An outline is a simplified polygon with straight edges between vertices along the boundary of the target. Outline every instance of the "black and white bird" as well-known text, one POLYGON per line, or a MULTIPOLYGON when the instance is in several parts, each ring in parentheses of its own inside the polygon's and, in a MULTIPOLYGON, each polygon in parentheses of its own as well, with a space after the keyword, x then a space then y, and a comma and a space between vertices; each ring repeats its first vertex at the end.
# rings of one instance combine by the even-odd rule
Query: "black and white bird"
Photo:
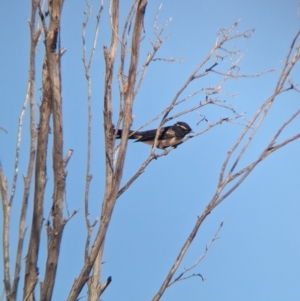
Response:
MULTIPOLYGON (((178 122, 171 126, 162 127, 159 134, 157 139, 157 143, 156 148, 164 149, 168 147, 172 147, 176 148, 183 141, 184 137, 192 131, 191 127, 185 122, 178 122)), ((156 135, 158 129, 151 129, 153 130, 139 131, 135 132, 130 129, 128 139, 136 139, 135 143, 136 142, 142 142, 151 145, 153 145, 156 135)), ((116 138, 119 139, 122 137, 122 129, 119 129, 116 138)))

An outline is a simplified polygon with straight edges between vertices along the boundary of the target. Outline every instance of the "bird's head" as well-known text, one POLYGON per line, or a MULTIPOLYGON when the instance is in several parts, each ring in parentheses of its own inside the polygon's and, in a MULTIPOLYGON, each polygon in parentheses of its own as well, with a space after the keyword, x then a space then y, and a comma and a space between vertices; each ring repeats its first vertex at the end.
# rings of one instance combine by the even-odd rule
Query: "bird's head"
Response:
POLYGON ((187 123, 183 122, 177 122, 175 125, 176 128, 186 135, 189 134, 192 130, 191 128, 187 123))

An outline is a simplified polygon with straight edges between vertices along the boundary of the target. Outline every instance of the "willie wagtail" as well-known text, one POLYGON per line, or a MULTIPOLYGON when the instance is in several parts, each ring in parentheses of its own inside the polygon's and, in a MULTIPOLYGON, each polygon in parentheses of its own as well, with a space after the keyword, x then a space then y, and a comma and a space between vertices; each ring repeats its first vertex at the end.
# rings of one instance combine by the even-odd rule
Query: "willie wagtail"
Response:
MULTIPOLYGON (((188 124, 184 122, 178 122, 171 126, 162 127, 160 130, 160 134, 158 135, 156 148, 164 149, 171 146, 175 148, 181 143, 185 136, 191 132, 192 130, 188 124)), ((157 131, 157 129, 152 129, 154 130, 138 131, 135 132, 130 130, 128 139, 136 139, 135 143, 136 142, 142 142, 151 145, 153 145, 157 131)), ((118 139, 122 137, 122 131, 123 130, 119 129, 116 138, 118 139)))

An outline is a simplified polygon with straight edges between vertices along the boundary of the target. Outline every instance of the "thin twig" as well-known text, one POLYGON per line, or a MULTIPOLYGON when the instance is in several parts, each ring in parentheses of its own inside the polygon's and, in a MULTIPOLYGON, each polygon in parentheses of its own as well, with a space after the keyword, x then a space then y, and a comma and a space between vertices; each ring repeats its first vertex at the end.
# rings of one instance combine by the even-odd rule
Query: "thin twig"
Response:
POLYGON ((23 121, 25 113, 29 98, 30 84, 30 82, 28 82, 27 90, 25 98, 21 111, 19 118, 18 129, 17 140, 15 157, 14 172, 12 183, 11 195, 10 198, 9 205, 12 206, 12 204, 15 193, 17 179, 19 168, 18 169, 19 157, 20 149, 22 133, 23 125, 23 121))
MULTIPOLYGON (((88 113, 87 136, 87 153, 86 174, 84 203, 85 223, 86 221, 87 234, 84 251, 85 260, 88 260, 89 249, 92 232, 96 224, 98 219, 96 219, 92 226, 90 223, 89 204, 89 193, 92 176, 90 171, 91 161, 91 145, 92 115, 92 102, 91 98, 92 88, 92 83, 90 74, 91 64, 92 64, 97 45, 98 36, 101 13, 103 9, 104 5, 103 0, 102 0, 96 17, 96 22, 94 31, 94 35, 92 48, 88 59, 87 60, 86 47, 86 29, 90 20, 91 12, 92 7, 87 0, 86 3, 88 10, 85 14, 86 14, 86 18, 82 26, 82 38, 83 52, 82 59, 84 67, 86 80, 87 80, 87 101, 88 113)), ((89 293, 89 299, 99 299, 94 296, 97 292, 98 282, 95 277, 95 283, 88 281, 89 293)))
POLYGON ((9 245, 9 235, 10 215, 11 207, 8 201, 7 181, 4 175, 1 163, 0 164, 0 190, 2 202, 3 216, 3 227, 2 231, 3 249, 3 259, 4 281, 4 286, 6 295, 9 296, 11 293, 10 272, 10 268, 9 245))
MULTIPOLYGON (((210 214, 213 209, 217 206, 237 188, 251 172, 255 166, 272 153, 282 147, 295 140, 300 138, 300 133, 288 138, 281 143, 277 144, 274 144, 275 140, 279 137, 284 128, 299 115, 300 110, 291 116, 279 129, 267 147, 258 158, 242 170, 241 176, 238 180, 224 195, 220 196, 222 192, 227 186, 228 183, 234 179, 231 173, 234 169, 255 135, 259 128, 261 123, 265 118, 271 106, 274 102, 277 96, 294 88, 291 84, 288 89, 284 86, 291 72, 296 64, 299 60, 299 55, 298 53, 300 45, 295 47, 296 40, 300 34, 299 30, 292 44, 282 71, 280 75, 272 96, 266 100, 254 115, 250 122, 246 125, 242 133, 226 156, 220 172, 219 182, 215 193, 211 200, 208 204, 200 217, 199 216, 193 230, 181 249, 175 261, 163 283, 157 293, 153 298, 152 301, 157 301, 161 298, 168 286, 169 286, 174 275, 193 240, 206 217, 210 214), (244 137, 250 131, 252 131, 249 138, 246 142, 245 146, 237 156, 237 159, 226 176, 225 175, 225 171, 230 158, 242 141, 244 137), (293 50, 296 50, 292 59, 291 56, 293 50), (258 119, 258 123, 253 126, 258 119)), ((166 111, 166 113, 161 123, 162 124, 173 107, 177 100, 178 96, 185 89, 184 85, 181 90, 176 95, 174 100, 166 111)), ((220 30, 220 37, 223 38, 227 35, 228 31, 220 30)), ((182 274, 174 280, 178 281, 182 276, 182 274)), ((185 84, 194 79, 190 77, 188 81, 185 84)), ((229 41, 233 37, 228 37, 229 41)))
POLYGON ((30 143, 29 160, 27 173, 26 177, 23 177, 24 183, 24 190, 21 210, 19 226, 19 235, 18 242, 15 265, 14 281, 12 290, 12 294, 13 298, 16 298, 17 294, 20 276, 22 255, 24 244, 24 239, 26 231, 26 225, 25 225, 28 207, 28 201, 35 159, 36 153, 36 132, 35 128, 36 124, 35 117, 35 64, 36 50, 38 42, 40 38, 41 31, 38 24, 36 28, 36 14, 37 8, 39 1, 35 1, 32 7, 31 18, 29 22, 31 40, 30 53, 30 67, 28 83, 29 87, 28 91, 30 102, 30 143))
POLYGON ((188 279, 195 276, 199 276, 203 279, 201 280, 204 281, 204 278, 199 274, 194 274, 187 276, 183 277, 186 273, 193 269, 204 259, 213 243, 219 238, 217 237, 224 223, 223 220, 220 225, 216 231, 213 237, 209 243, 207 244, 203 253, 192 266, 189 267, 184 269, 184 271, 175 279, 171 282, 170 283, 168 286, 169 287, 176 282, 188 279))

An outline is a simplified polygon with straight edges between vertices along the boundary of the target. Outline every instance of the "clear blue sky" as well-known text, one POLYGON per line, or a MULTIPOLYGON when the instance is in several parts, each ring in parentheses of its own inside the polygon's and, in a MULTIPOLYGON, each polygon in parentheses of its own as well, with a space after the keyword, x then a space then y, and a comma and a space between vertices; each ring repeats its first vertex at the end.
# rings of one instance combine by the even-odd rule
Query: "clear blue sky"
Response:
MULTIPOLYGON (((300 218, 300 141, 296 141, 272 155, 255 169, 243 184, 208 217, 178 271, 177 275, 196 261, 203 252, 221 222, 225 222, 217 240, 203 261, 193 272, 202 274, 206 281, 195 278, 178 283, 168 289, 162 300, 166 301, 225 300, 290 300, 300 300, 300 218)), ((102 301, 129 300, 150 300, 159 288, 196 220, 213 195, 223 159, 243 128, 239 125, 224 125, 189 141, 169 154, 150 164, 145 172, 119 200, 116 206, 107 237, 102 278, 112 276, 113 281, 102 296, 102 301)), ((257 78, 232 81, 224 88, 229 93, 238 93, 235 98, 223 95, 227 103, 233 104, 237 111, 246 113, 246 118, 250 119, 253 113, 272 92, 293 37, 299 28, 296 0, 260 1, 256 0, 230 1, 176 1, 164 1, 158 23, 162 25, 172 16, 172 21, 165 34, 170 36, 156 57, 186 58, 182 63, 155 62, 151 65, 135 103, 133 129, 154 117, 169 103, 181 85, 214 44, 219 27, 229 28, 236 20, 241 19, 238 31, 255 28, 253 38, 234 41, 231 46, 244 52, 240 74, 251 74, 276 67, 276 72, 257 78)), ((74 153, 68 165, 67 190, 66 197, 69 210, 81 209, 65 228, 59 265, 58 276, 53 300, 65 300, 83 262, 85 236, 86 232, 83 211, 87 124, 86 85, 81 59, 82 55, 81 31, 86 1, 66 1, 63 8, 61 46, 67 48, 62 60, 64 116, 64 150, 73 149, 74 153)), ((0 126, 7 130, 8 134, 0 131, 0 159, 10 187, 12 180, 18 118, 25 95, 29 68, 29 31, 27 20, 30 16, 30 1, 13 2, 2 1, 0 5, 2 46, 0 50, 0 126)), ((93 101, 92 181, 90 199, 91 220, 99 216, 104 189, 104 171, 102 103, 104 66, 102 46, 109 43, 107 1, 105 1, 98 44, 92 69, 93 101)), ((269 117, 245 158, 245 162, 250 162, 274 135, 278 126, 299 107, 299 94, 292 91, 282 97, 270 112, 269 117)), ((26 173, 28 153, 28 109, 24 123, 17 193, 13 207, 12 231, 17 231, 19 211, 23 186, 22 175, 26 173)), ((123 181, 129 178, 146 158, 150 150, 148 146, 129 142, 128 152, 123 181)), ((145 21, 145 35, 141 55, 142 62, 151 48, 149 39, 153 39, 152 26, 156 11, 161 1, 148 2, 145 21)), ((199 114, 205 114, 210 122, 226 115, 223 111, 208 110, 191 113, 178 119, 189 123, 195 132, 202 130, 199 114)), ((36 97, 38 104, 41 96, 40 83, 43 42, 38 47, 37 86, 36 97)), ((45 215, 47 219, 51 203, 51 162, 48 169, 45 215)), ((44 227, 39 266, 42 282, 44 273, 45 228, 44 227)), ((205 85, 216 85, 215 77, 194 84, 188 93, 205 85)), ((283 137, 299 132, 300 123, 298 119, 287 130, 283 137)), ((123 24, 128 8, 123 0, 121 11, 121 24, 123 24)), ((300 72, 299 65, 292 76, 299 84, 300 72)), ((16 237, 12 234, 11 248, 15 251, 16 237)), ((92 1, 94 10, 98 8, 98 1, 92 1)), ((80 296, 87 295, 85 288, 80 296)), ((154 128, 158 123, 154 123, 148 128, 154 128)), ((195 102, 203 100, 199 95, 195 102)), ((4 283, 0 280, 0 292, 4 283)))

